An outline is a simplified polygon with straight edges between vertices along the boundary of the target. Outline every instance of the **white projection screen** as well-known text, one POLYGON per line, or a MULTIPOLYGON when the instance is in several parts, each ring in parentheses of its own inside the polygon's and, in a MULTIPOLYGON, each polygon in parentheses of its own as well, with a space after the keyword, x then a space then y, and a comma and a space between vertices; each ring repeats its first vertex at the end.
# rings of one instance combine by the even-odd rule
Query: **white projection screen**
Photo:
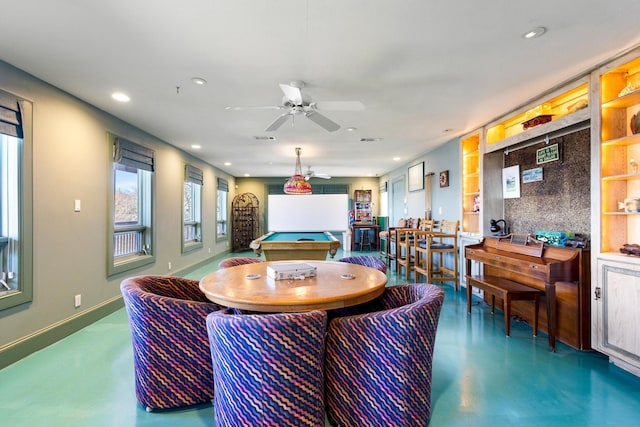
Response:
POLYGON ((344 231, 348 229, 348 219, 349 203, 347 194, 324 194, 312 195, 268 195, 268 231, 344 231))

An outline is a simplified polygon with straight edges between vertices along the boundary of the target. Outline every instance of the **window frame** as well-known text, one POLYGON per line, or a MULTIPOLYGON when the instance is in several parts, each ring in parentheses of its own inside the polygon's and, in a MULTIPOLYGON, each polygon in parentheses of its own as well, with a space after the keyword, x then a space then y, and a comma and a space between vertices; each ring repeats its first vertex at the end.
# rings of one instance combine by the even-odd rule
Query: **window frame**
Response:
POLYGON ((229 198, 228 181, 222 178, 217 178, 216 203, 216 241, 225 241, 229 239, 229 198), (221 195, 224 194, 224 207, 220 207, 221 195), (221 227, 226 231, 223 233, 219 232, 221 227))
POLYGON ((26 100, 17 97, 21 109, 23 137, 19 141, 17 183, 18 223, 17 227, 18 233, 17 244, 13 256, 17 256, 17 279, 12 290, 0 293, 0 311, 33 301, 33 141, 32 137, 33 107, 32 103, 26 100))
POLYGON ((199 183, 189 178, 189 173, 190 165, 185 165, 185 179, 183 182, 182 203, 182 222, 181 235, 182 253, 189 252, 203 247, 203 239, 202 235, 203 231, 202 222, 202 209, 203 187, 202 181, 199 183), (194 218, 189 220, 185 216, 185 208, 186 202, 185 198, 186 194, 186 187, 191 185, 191 196, 193 200, 193 205, 194 218), (185 231, 187 226, 194 226, 196 238, 187 240, 187 234, 185 231))
POLYGON ((107 258, 107 275, 111 276, 154 263, 156 258, 154 249, 155 235, 155 171, 150 171, 148 179, 140 178, 140 173, 142 169, 138 169, 139 213, 138 224, 116 227, 115 222, 115 171, 117 162, 114 158, 114 149, 118 136, 108 132, 107 135, 111 165, 109 177, 108 205, 109 213, 108 219, 107 258), (149 248, 144 252, 116 257, 114 254, 115 248, 114 242, 116 233, 127 232, 141 232, 142 246, 149 248))

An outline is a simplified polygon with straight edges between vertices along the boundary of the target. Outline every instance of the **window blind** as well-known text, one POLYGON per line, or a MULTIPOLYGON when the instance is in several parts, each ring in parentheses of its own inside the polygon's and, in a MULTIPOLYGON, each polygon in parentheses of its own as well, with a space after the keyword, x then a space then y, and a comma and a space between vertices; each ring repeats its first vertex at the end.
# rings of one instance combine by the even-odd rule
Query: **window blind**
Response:
POLYGON ((218 186, 218 190, 228 192, 228 181, 224 179, 220 178, 217 179, 218 186))
POLYGON ((155 168, 154 165, 154 151, 143 146, 116 136, 114 144, 114 161, 123 165, 139 169, 153 172, 155 168))
POLYGON ((23 102, 16 97, 6 92, 0 91, 0 133, 23 139, 23 122, 21 110, 21 103, 23 102))
POLYGON ((203 171, 193 165, 187 164, 185 167, 185 181, 203 186, 203 171))

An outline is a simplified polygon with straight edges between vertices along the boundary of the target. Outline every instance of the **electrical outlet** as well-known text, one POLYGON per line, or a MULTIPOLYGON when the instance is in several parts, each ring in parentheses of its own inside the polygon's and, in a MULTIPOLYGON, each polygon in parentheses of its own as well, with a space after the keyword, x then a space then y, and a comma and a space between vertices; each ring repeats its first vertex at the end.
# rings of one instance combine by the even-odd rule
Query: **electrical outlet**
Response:
POLYGON ((172 268, 172 263, 170 262, 168 262, 168 270, 171 270, 172 268))
POLYGON ((208 252, 210 255, 211 251, 211 248, 208 248, 208 252))
POLYGON ((76 294, 74 298, 74 305, 76 308, 81 306, 81 294, 76 294))

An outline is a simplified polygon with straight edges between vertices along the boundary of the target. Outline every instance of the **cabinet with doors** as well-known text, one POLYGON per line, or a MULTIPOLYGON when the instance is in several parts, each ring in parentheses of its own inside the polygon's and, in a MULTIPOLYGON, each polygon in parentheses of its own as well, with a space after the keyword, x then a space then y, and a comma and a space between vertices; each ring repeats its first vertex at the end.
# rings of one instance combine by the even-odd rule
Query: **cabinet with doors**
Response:
POLYGON ((592 344, 594 348, 608 355, 613 363, 640 376, 640 333, 636 325, 640 324, 640 171, 638 166, 640 161, 640 48, 632 52, 600 68, 593 76, 594 97, 599 100, 592 129, 593 153, 599 173, 599 202, 593 210, 593 229, 599 228, 598 241, 593 241, 599 248, 592 295, 592 344))

